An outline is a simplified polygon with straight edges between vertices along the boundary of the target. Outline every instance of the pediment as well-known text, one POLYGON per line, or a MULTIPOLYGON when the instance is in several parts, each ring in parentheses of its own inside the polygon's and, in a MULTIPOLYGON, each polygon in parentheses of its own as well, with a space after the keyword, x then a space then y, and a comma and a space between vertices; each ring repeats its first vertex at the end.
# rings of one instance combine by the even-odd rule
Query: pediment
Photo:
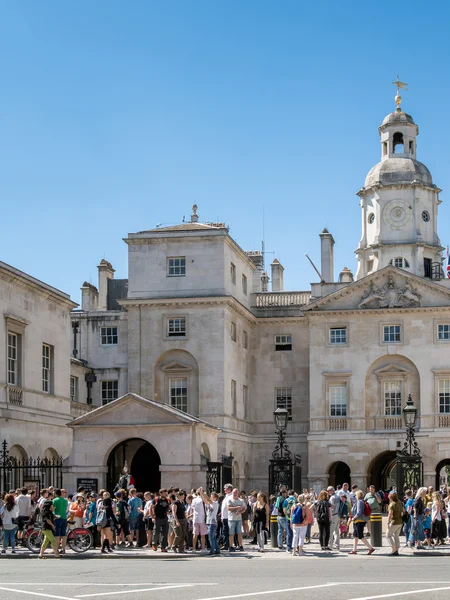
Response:
POLYGON ((169 363, 168 364, 161 367, 161 370, 165 372, 187 372, 192 371, 192 367, 188 366, 176 361, 169 363))
POLYGON ((409 374, 410 370, 400 366, 393 364, 391 364, 374 371, 377 376, 381 376, 398 375, 405 376, 409 374))
POLYGON ((450 290, 436 282, 413 275, 402 269, 390 266, 348 285, 335 292, 313 302, 305 308, 305 312, 316 311, 388 309, 404 309, 422 307, 450 307, 450 290))
POLYGON ((87 426, 92 427, 111 427, 125 425, 129 426, 156 425, 166 425, 185 424, 189 426, 196 423, 208 425, 207 423, 193 416, 178 410, 164 403, 146 399, 136 394, 130 393, 115 400, 104 406, 98 408, 72 421, 69 425, 73 427, 87 426))

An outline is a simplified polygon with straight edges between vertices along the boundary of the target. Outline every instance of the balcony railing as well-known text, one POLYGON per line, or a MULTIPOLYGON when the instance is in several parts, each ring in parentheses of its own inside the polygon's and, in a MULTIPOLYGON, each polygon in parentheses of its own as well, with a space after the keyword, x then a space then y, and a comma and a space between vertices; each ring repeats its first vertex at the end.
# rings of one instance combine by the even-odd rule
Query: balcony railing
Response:
POLYGON ((8 386, 8 403, 17 406, 22 406, 23 402, 23 389, 19 387, 13 386, 8 386))
POLYGON ((438 426, 441 427, 446 428, 450 428, 450 415, 440 415, 438 419, 438 426))
POLYGON ((77 418, 91 411, 96 407, 87 404, 74 401, 72 401, 70 407, 71 416, 74 418, 77 418))
POLYGON ((310 302, 311 294, 309 291, 301 291, 297 292, 262 292, 253 295, 253 306, 257 308, 292 308, 304 306, 310 302))
POLYGON ((348 426, 347 419, 345 418, 332 418, 328 419, 328 429, 332 431, 346 431, 348 426))
POLYGON ((385 417, 384 420, 384 429, 389 430, 396 430, 401 429, 404 427, 402 422, 402 418, 400 417, 385 417))

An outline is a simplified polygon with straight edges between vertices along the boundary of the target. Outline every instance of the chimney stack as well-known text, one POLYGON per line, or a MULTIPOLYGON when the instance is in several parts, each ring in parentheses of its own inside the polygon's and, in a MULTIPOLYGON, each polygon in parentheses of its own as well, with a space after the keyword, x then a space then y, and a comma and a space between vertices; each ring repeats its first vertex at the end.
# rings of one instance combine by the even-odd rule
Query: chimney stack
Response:
POLYGON ((275 258, 271 266, 272 291, 273 292, 279 292, 284 291, 284 268, 276 258, 275 258))
POLYGON ((98 290, 99 288, 98 297, 98 310, 107 310, 108 288, 108 280, 114 278, 114 273, 115 271, 110 263, 103 258, 98 266, 98 290))
POLYGON ((88 282, 84 282, 81 289, 82 293, 82 311, 96 311, 98 308, 98 291, 96 287, 88 282))
POLYGON ((321 274, 323 278, 326 283, 330 283, 334 282, 334 241, 333 237, 325 227, 323 231, 320 235, 321 241, 321 274))

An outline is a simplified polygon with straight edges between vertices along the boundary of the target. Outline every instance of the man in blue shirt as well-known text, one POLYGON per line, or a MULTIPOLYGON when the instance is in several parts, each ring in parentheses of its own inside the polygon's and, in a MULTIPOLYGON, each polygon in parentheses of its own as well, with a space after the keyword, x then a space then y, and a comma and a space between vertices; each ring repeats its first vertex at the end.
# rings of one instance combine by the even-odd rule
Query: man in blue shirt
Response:
POLYGON ((130 510, 129 518, 129 522, 131 541, 132 542, 135 540, 138 545, 139 539, 139 524, 140 512, 142 509, 142 503, 141 499, 136 496, 136 488, 129 489, 129 495, 130 497, 128 503, 130 510))

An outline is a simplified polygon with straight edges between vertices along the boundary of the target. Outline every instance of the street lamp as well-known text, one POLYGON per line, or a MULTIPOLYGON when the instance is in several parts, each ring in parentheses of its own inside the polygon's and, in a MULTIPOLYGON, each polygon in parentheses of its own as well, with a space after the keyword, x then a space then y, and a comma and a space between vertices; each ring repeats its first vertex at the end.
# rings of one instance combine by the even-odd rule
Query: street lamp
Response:
POLYGON ((418 410, 413 402, 411 394, 409 394, 407 402, 402 411, 404 421, 406 428, 406 438, 401 449, 397 451, 397 489, 400 494, 406 489, 417 489, 422 485, 423 477, 423 464, 421 459, 420 450, 415 438, 415 432, 418 410))
POLYGON ((271 456, 269 467, 269 494, 277 493, 280 485, 285 485, 288 489, 292 488, 293 470, 294 460, 291 452, 286 442, 286 437, 285 433, 287 426, 289 415, 289 411, 284 408, 279 407, 274 412, 274 419, 277 437, 277 442, 271 456))

